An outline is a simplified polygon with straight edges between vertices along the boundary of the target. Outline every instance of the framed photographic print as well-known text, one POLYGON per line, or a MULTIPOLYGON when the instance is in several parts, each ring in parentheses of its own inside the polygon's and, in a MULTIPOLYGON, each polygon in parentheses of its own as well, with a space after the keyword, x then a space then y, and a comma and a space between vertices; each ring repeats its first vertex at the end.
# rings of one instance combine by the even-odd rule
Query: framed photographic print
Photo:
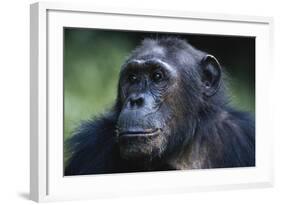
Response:
POLYGON ((270 124, 271 113, 262 108, 269 105, 267 96, 270 88, 272 39, 272 19, 268 17, 258 17, 148 10, 100 8, 91 5, 46 3, 31 4, 31 147, 30 154, 31 166, 30 196, 33 201, 45 201, 120 196, 154 193, 164 193, 272 186, 273 180, 272 146, 273 142, 270 124))

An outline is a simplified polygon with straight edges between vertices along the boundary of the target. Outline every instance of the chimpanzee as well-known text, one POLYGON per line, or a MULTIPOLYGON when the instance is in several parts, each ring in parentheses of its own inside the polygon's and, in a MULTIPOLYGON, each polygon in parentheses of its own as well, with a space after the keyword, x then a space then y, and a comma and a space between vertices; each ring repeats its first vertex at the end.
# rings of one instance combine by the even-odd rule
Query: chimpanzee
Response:
POLYGON ((65 175, 75 175, 130 172, 193 169, 241 167, 255 166, 255 120, 249 113, 238 111, 230 106, 223 80, 225 76, 217 59, 213 56, 197 49, 182 39, 171 37, 165 37, 157 39, 144 39, 140 46, 136 48, 122 66, 119 79, 117 99, 112 109, 101 117, 83 123, 67 143, 70 148, 71 156, 65 168, 65 175))

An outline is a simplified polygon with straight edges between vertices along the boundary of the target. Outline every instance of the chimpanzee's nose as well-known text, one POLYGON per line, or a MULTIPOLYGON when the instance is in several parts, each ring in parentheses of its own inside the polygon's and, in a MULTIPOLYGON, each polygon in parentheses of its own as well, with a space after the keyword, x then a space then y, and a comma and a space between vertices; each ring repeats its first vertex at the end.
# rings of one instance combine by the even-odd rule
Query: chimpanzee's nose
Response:
POLYGON ((134 94, 130 96, 129 99, 128 104, 129 108, 134 109, 140 108, 143 107, 144 103, 144 95, 142 94, 134 94))

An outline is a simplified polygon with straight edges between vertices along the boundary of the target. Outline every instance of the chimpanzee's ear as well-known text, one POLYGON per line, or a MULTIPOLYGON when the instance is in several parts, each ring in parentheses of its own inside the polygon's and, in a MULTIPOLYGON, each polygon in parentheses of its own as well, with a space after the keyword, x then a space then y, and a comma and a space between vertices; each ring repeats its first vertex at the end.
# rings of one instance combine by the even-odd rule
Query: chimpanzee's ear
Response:
POLYGON ((218 61, 214 56, 210 55, 206 55, 202 60, 202 65, 201 63, 202 69, 202 77, 201 77, 203 89, 203 93, 207 96, 211 96, 215 94, 218 89, 220 85, 221 77, 221 67, 218 61))

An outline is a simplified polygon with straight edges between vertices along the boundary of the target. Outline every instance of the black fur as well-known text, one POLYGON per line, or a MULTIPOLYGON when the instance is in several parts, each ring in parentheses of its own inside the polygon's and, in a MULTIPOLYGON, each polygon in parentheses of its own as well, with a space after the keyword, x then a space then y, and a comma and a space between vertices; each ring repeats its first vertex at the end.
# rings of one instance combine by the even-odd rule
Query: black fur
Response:
MULTIPOLYGON (((228 106, 228 99, 225 93, 225 88, 223 80, 218 83, 208 76, 212 75, 219 80, 219 73, 214 67, 219 66, 217 61, 210 57, 211 62, 201 63, 207 54, 194 48, 184 41, 176 38, 164 38, 156 40, 147 39, 142 42, 141 46, 134 50, 124 65, 120 73, 119 89, 116 104, 110 112, 99 118, 83 123, 70 140, 66 142, 66 146, 70 148, 70 158, 65 169, 65 175, 75 175, 92 174, 167 170, 213 168, 240 167, 255 166, 255 122, 253 117, 248 113, 238 111, 228 106), (135 160, 122 157, 120 153, 120 147, 117 129, 120 122, 120 114, 124 108, 126 92, 122 88, 121 82, 124 75, 124 69, 132 59, 159 59, 168 64, 179 73, 177 81, 177 91, 170 94, 171 96, 166 97, 167 101, 163 100, 160 111, 161 117, 154 117, 154 121, 159 121, 169 128, 169 134, 163 134, 167 142, 159 147, 160 151, 153 155, 149 160, 140 158, 135 160), (205 75, 202 68, 209 65, 208 72, 214 72, 205 75), (167 116, 166 122, 161 121, 163 116, 167 116), (204 84, 206 80, 202 76, 206 76, 208 84, 204 84)), ((155 94, 155 98, 162 97, 155 94)))

